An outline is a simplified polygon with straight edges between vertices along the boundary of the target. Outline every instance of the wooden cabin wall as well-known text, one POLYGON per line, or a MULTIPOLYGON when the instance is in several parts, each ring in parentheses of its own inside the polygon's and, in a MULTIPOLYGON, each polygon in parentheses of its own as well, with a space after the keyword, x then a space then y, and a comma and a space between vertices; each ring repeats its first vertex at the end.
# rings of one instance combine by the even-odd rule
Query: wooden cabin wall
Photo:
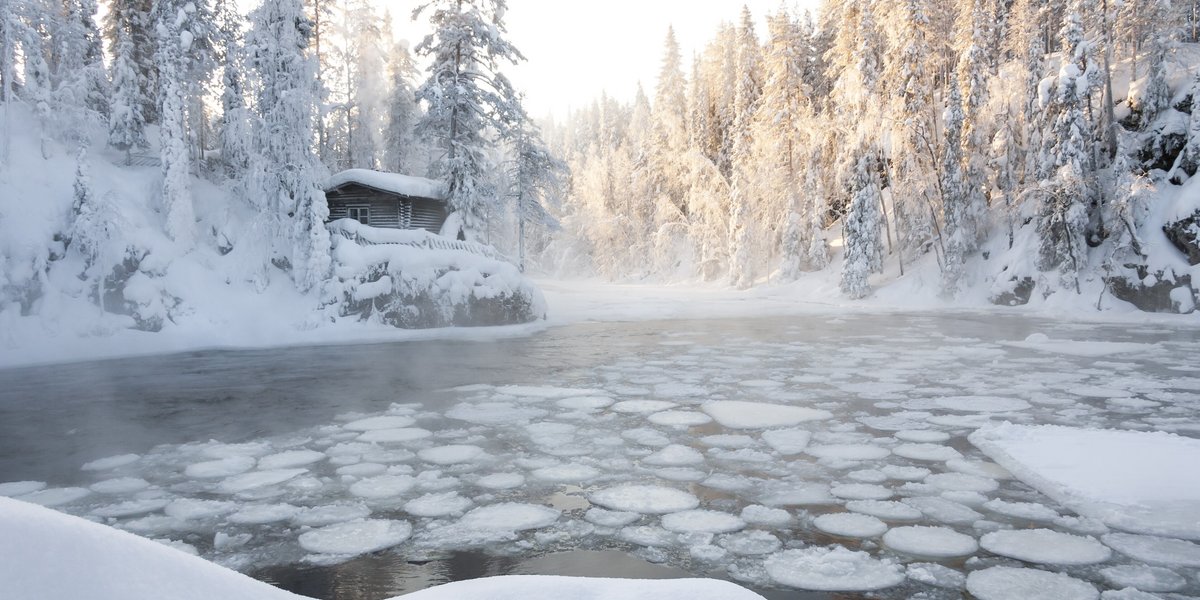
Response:
POLYGON ((347 186, 335 192, 331 192, 326 195, 329 208, 329 217, 330 221, 349 217, 349 209, 353 207, 367 207, 370 211, 369 225, 374 227, 402 229, 425 229, 433 233, 438 233, 447 216, 444 204, 437 201, 419 198, 404 198, 359 186, 347 186))

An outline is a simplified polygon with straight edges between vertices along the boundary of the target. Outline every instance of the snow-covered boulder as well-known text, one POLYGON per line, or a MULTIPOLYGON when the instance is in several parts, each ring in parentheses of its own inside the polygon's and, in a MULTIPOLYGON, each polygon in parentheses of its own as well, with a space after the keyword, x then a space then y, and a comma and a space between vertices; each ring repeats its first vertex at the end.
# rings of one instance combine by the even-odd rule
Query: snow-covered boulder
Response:
POLYGON ((353 220, 345 219, 332 223, 334 272, 330 295, 335 316, 371 320, 403 328, 422 328, 452 326, 481 326, 525 323, 544 318, 546 310, 542 294, 514 265, 502 259, 488 246, 446 238, 423 230, 389 230, 366 227, 353 220))

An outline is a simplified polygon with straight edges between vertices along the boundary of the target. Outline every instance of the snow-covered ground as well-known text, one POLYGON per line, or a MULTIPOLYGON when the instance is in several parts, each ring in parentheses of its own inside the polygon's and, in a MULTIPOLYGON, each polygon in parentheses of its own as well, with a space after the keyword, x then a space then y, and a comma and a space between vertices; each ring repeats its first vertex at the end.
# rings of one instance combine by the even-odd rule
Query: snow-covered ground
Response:
POLYGON ((3 482, 0 493, 56 508, 171 544, 242 571, 270 564, 331 565, 383 549, 417 562, 468 548, 524 556, 580 549, 624 548, 638 557, 757 586, 829 590, 884 590, 885 597, 971 593, 980 598, 1027 598, 1028 590, 1053 590, 1056 598, 1097 598, 1100 589, 1199 594, 1200 545, 1186 509, 1200 505, 1189 466, 1197 463, 1200 341, 1171 327, 1108 328, 1102 336, 1090 325, 1057 324, 1033 335, 984 337, 933 326, 940 316, 898 316, 889 328, 864 328, 851 316, 779 320, 774 330, 664 331, 613 361, 512 386, 472 385, 442 390, 436 403, 383 405, 284 435, 235 443, 224 440, 163 445, 140 453, 98 458, 82 466, 76 482, 3 482), (1163 515, 1121 515, 1111 507, 1164 501, 1186 510, 1163 515), (1043 449, 1032 457, 1021 452, 1027 441, 1043 449))

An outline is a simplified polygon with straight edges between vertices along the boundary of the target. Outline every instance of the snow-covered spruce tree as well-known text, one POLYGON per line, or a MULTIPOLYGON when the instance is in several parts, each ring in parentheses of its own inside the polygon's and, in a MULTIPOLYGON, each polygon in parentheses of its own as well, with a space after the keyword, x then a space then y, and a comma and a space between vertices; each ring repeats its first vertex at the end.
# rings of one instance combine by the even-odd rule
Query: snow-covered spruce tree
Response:
POLYGON ((60 119, 67 116, 74 121, 72 131, 67 132, 68 137, 76 139, 82 136, 78 129, 83 123, 107 116, 108 112, 109 83, 105 72, 101 37, 94 19, 97 9, 96 0, 66 0, 63 5, 62 21, 56 32, 56 102, 68 115, 59 115, 60 119))
POLYGON ((417 172, 420 157, 418 145, 412 130, 421 112, 417 104, 412 83, 416 73, 416 68, 406 41, 399 41, 394 45, 388 61, 388 70, 390 75, 391 85, 387 101, 386 122, 383 140, 383 168, 389 171, 403 173, 417 172))
POLYGON ((114 71, 112 79, 116 88, 117 77, 132 77, 134 89, 124 91, 119 88, 113 91, 125 101, 136 101, 142 117, 147 123, 158 123, 158 115, 156 106, 158 79, 155 57, 157 39, 153 16, 154 0, 113 0, 104 21, 104 32, 114 56, 114 71), (124 62, 125 73, 120 73, 116 65, 118 61, 124 62), (122 42, 129 44, 122 50, 122 42))
POLYGON ((387 114, 387 79, 383 77, 386 67, 385 60, 387 52, 377 16, 369 3, 364 0, 353 0, 347 10, 353 36, 351 42, 354 47, 353 82, 350 97, 350 131, 354 133, 349 145, 350 165, 356 167, 378 169, 382 162, 383 131, 387 114))
POLYGON ((119 216, 107 198, 99 198, 93 193, 86 147, 81 146, 76 157, 76 169, 74 181, 74 198, 67 237, 69 241, 68 250, 77 254, 82 258, 84 267, 78 277, 94 286, 94 297, 99 307, 103 310, 105 277, 115 262, 112 242, 119 237, 119 216))
POLYGON ((820 182, 823 152, 819 134, 812 130, 809 135, 808 156, 803 168, 801 195, 804 202, 803 215, 805 219, 803 239, 807 242, 803 250, 801 265, 806 269, 812 271, 822 270, 829 264, 830 258, 828 245, 824 235, 827 207, 825 199, 825 192, 820 182))
POLYGON ((1019 96, 1020 104, 1019 125, 1016 139, 1022 150, 1021 165, 1012 165, 1013 170, 1019 168, 1021 186, 1029 186, 1049 175, 1049 170, 1039 173, 1038 149, 1042 147, 1042 138, 1046 120, 1040 97, 1040 84, 1043 78, 1045 66, 1045 55, 1041 24, 1042 16, 1046 9, 1039 0, 1015 0, 1008 40, 1008 51, 1020 62, 1023 88, 1019 96))
POLYGON ((441 154, 434 159, 429 175, 446 180, 450 208, 460 214, 465 236, 474 239, 486 227, 485 219, 491 205, 496 202, 495 184, 491 175, 495 168, 490 151, 495 145, 494 134, 506 132, 520 106, 508 78, 499 70, 503 64, 515 64, 525 58, 507 39, 503 21, 507 3, 503 0, 431 0, 421 4, 414 12, 414 19, 427 12, 433 31, 416 48, 416 54, 430 58, 428 77, 416 92, 416 98, 427 103, 427 112, 417 121, 416 132, 439 147, 441 154))
POLYGON ((1089 220, 1087 208, 1092 201, 1092 129, 1085 113, 1095 81, 1095 66, 1092 60, 1090 46, 1085 37, 1081 16, 1084 0, 1073 0, 1064 21, 1061 34, 1064 57, 1062 67, 1052 86, 1050 109, 1055 118, 1053 130, 1054 139, 1049 154, 1042 159, 1049 160, 1055 169, 1055 178, 1040 207, 1038 227, 1040 245, 1038 267, 1043 270, 1059 269, 1063 284, 1079 291, 1078 276, 1085 265, 1085 233, 1089 220))
POLYGON ((158 41, 156 48, 157 70, 159 74, 160 138, 160 156, 163 181, 161 191, 166 216, 165 233, 172 239, 185 245, 192 241, 195 218, 191 195, 187 146, 187 100, 185 74, 188 70, 188 55, 193 38, 187 27, 190 23, 187 7, 193 5, 174 2, 163 2, 159 9, 157 29, 158 41))
POLYGON ((313 289, 327 277, 331 265, 329 233, 324 224, 329 209, 319 184, 322 169, 312 151, 313 125, 316 110, 312 83, 315 76, 315 65, 307 50, 312 30, 300 0, 265 0, 250 16, 251 27, 245 38, 258 114, 255 122, 253 182, 249 193, 251 198, 261 198, 263 215, 273 237, 272 262, 291 269, 293 278, 301 292, 313 289))
POLYGON ((1189 175, 1194 176, 1200 166, 1200 71, 1196 72, 1191 83, 1192 110, 1190 116, 1186 144, 1180 156, 1179 163, 1181 169, 1189 175))
POLYGON ((743 7, 741 22, 737 30, 737 55, 734 103, 734 121, 730 134, 733 138, 730 231, 730 271, 729 276, 730 284, 740 289, 751 287, 755 278, 757 236, 762 235, 754 225, 769 225, 765 223, 756 223, 755 207, 762 201, 759 192, 759 171, 754 151, 755 143, 752 126, 762 92, 761 50, 755 33, 753 20, 747 8, 743 7))
POLYGON ((971 234, 968 216, 971 209, 969 191, 965 189, 962 173, 962 141, 963 120, 962 99, 956 77, 951 77, 944 116, 945 136, 940 170, 941 186, 943 197, 943 230, 945 238, 945 254, 942 271, 942 291, 944 295, 952 297, 958 293, 967 253, 971 251, 971 234))
POLYGON ((989 44, 995 38, 991 35, 989 22, 993 16, 988 9, 986 0, 972 0, 970 14, 964 14, 962 28, 964 49, 957 65, 957 77, 963 94, 961 143, 962 147, 962 189, 965 202, 962 213, 960 230, 964 250, 969 252, 977 248, 988 226, 985 222, 988 204, 986 162, 987 147, 991 137, 988 124, 983 111, 987 100, 988 82, 994 58, 999 50, 989 44))
POLYGON ((849 208, 844 218, 844 255, 840 287, 843 293, 854 299, 865 298, 871 290, 868 278, 871 273, 882 269, 882 215, 880 211, 880 200, 875 172, 877 168, 875 161, 876 151, 863 143, 854 152, 854 162, 847 184, 851 195, 849 208))
MULTIPOLYGON (((245 96, 245 56, 241 42, 243 31, 242 23, 243 17, 237 9, 237 0, 218 0, 213 7, 217 26, 217 42, 215 49, 222 67, 221 86, 221 104, 222 110, 217 136, 225 177, 239 187, 243 187, 249 171, 252 139, 251 118, 245 96)), ((238 195, 244 194, 243 188, 238 195)))
MULTIPOLYGON (((147 103, 142 96, 143 90, 140 80, 134 51, 135 39, 127 27, 128 19, 113 19, 114 27, 111 33, 115 38, 114 58, 112 64, 112 81, 113 95, 110 105, 108 142, 110 146, 126 153, 126 164, 130 163, 133 150, 148 147, 145 135, 146 123, 144 109, 147 103)), ((119 4, 111 10, 122 10, 119 4)))
POLYGON ((683 73, 679 47, 671 28, 664 45, 664 54, 655 91, 654 103, 651 112, 651 132, 647 142, 649 151, 647 177, 643 182, 651 193, 643 199, 649 201, 646 237, 654 243, 655 264, 663 269, 672 269, 678 257, 673 256, 684 242, 681 236, 689 218, 686 183, 687 177, 686 156, 689 144, 688 126, 687 82, 683 73))
POLYGON ((511 182, 514 188, 511 193, 516 205, 515 209, 518 225, 518 269, 524 273, 526 254, 526 234, 527 224, 542 227, 553 226, 554 220, 546 209, 547 204, 554 201, 560 195, 567 169, 566 164, 553 155, 546 146, 540 131, 524 114, 515 128, 510 129, 509 138, 512 150, 511 182))

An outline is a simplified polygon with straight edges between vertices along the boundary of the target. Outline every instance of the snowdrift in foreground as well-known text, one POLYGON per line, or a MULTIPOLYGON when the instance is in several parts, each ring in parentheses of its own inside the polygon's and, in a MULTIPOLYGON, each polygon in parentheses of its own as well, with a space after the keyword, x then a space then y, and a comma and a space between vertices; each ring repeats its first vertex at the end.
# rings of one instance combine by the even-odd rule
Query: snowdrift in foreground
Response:
POLYGON ((1200 479, 1194 476, 1196 465, 1200 463, 1200 440, 1160 432, 1084 429, 1050 425, 1030 426, 1003 423, 984 427, 969 436, 969 440, 995 461, 1009 470, 1022 481, 1085 516, 1091 517, 1122 530, 1196 540, 1200 538, 1200 479))
MULTIPOLYGON (((308 600, 175 549, 131 534, 32 504, 0 497, 0 580, 4 587, 4 597, 19 600, 230 600, 308 600)), ((524 576, 510 576, 459 582, 403 596, 407 600, 531 600, 570 597, 579 600, 761 600, 761 596, 728 582, 707 579, 641 580, 524 576)))

